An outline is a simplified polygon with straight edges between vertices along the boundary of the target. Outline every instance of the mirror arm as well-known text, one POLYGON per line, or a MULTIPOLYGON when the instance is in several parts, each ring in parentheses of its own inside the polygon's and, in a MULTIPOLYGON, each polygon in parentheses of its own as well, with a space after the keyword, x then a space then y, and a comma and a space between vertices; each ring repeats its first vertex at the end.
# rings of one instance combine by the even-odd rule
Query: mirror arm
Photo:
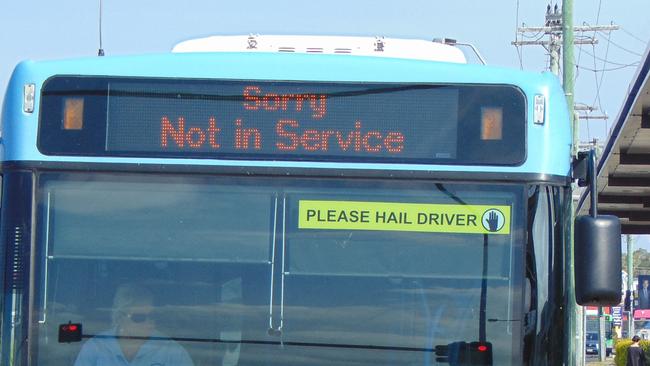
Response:
POLYGON ((591 201, 590 214, 593 218, 597 218, 597 183, 596 160, 596 153, 595 148, 592 147, 589 152, 588 159, 588 174, 590 185, 590 191, 591 201))

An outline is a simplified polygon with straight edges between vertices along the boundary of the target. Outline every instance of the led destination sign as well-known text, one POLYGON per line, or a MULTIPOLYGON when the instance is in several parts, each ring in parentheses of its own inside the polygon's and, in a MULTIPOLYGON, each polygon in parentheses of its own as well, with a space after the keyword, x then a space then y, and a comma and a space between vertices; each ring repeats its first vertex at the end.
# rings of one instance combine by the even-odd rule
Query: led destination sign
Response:
POLYGON ((506 86, 464 86, 456 85, 229 81, 58 77, 50 80, 43 88, 39 149, 47 154, 117 156, 140 156, 334 161, 365 161, 459 163, 486 163, 515 164, 523 161, 525 136, 524 97, 518 89, 506 86), (490 153, 481 153, 482 148, 489 149, 490 153))
POLYGON ((439 144, 437 148, 428 147, 432 153, 449 158, 455 156, 455 138, 457 94, 435 90, 427 91, 437 103, 427 106, 409 106, 401 111, 394 107, 383 111, 382 104, 389 103, 388 94, 407 100, 416 96, 418 90, 399 89, 384 93, 373 94, 372 89, 326 86, 315 88, 255 84, 251 85, 221 85, 222 91, 214 99, 192 99, 197 95, 209 95, 207 90, 186 90, 180 98, 154 98, 133 96, 137 91, 137 86, 121 85, 121 93, 128 95, 109 96, 109 117, 107 147, 110 151, 157 150, 175 152, 213 152, 217 153, 258 152, 264 154, 274 154, 279 152, 312 153, 326 155, 399 156, 410 151, 414 154, 427 154, 417 148, 424 147, 426 138, 439 144), (439 120, 439 124, 430 124, 416 132, 423 132, 419 137, 403 120, 415 120, 423 115, 439 120), (134 130, 139 131, 137 145, 130 141, 134 130), (440 141, 434 141, 430 136, 446 137, 440 141), (406 144, 406 136, 413 142, 406 144))

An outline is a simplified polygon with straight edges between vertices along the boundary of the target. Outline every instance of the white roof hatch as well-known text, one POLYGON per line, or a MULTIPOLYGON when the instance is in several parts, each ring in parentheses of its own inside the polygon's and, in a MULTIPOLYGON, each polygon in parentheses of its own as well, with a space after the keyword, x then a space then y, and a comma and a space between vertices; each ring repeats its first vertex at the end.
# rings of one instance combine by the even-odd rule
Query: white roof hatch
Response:
POLYGON ((466 59, 462 51, 457 47, 444 43, 424 40, 377 37, 321 36, 250 35, 248 36, 214 36, 189 40, 178 43, 173 47, 172 52, 256 52, 279 53, 342 54, 438 61, 458 63, 467 63, 466 59))

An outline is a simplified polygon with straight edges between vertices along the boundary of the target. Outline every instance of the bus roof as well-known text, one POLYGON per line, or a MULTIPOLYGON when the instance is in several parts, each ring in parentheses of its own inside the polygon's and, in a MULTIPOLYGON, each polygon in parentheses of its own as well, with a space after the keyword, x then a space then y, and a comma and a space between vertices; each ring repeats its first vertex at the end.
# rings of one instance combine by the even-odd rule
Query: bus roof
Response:
POLYGON ((467 63, 462 51, 456 47, 441 42, 413 39, 403 39, 379 37, 322 36, 255 35, 243 36, 214 36, 183 41, 173 47, 172 52, 182 53, 191 52, 242 52, 293 53, 322 54, 346 54, 366 56, 399 58, 459 63, 467 63))

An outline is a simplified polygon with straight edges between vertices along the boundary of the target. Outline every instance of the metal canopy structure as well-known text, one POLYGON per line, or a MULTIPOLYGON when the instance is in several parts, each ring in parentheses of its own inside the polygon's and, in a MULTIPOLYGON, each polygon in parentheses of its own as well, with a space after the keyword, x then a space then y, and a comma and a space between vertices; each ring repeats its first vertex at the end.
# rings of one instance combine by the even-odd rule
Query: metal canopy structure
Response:
MULTIPOLYGON (((650 234, 650 78, 650 44, 640 63, 635 76, 630 85, 624 102, 597 167, 598 177, 598 213, 618 216, 621 221, 623 234, 650 234)), ((590 207, 588 192, 584 192, 580 200, 578 207, 582 214, 587 213, 590 207)))

